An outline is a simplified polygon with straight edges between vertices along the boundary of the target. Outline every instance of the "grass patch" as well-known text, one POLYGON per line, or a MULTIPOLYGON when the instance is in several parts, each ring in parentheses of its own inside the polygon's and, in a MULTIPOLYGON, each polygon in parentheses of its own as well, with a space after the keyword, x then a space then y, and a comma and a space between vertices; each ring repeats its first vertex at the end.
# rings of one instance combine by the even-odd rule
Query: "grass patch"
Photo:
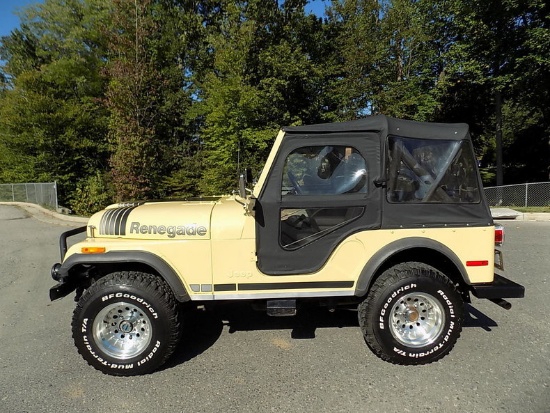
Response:
POLYGON ((519 212, 526 213, 550 213, 550 206, 546 206, 544 207, 510 207, 513 209, 519 212))

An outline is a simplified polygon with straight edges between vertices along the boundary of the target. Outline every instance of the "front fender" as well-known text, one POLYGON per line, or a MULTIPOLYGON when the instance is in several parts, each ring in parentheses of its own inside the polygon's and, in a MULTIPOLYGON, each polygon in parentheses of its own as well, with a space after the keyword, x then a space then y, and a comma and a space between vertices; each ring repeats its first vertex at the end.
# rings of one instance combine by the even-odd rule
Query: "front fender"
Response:
POLYGON ((172 290, 177 300, 181 302, 189 301, 190 298, 181 279, 173 269, 166 261, 154 254, 142 251, 114 251, 103 254, 74 254, 69 257, 60 265, 55 265, 52 271, 52 277, 60 283, 50 289, 50 298, 52 301, 65 296, 76 289, 78 286, 78 274, 74 274, 71 270, 77 266, 94 266, 118 264, 127 264, 136 263, 145 265, 151 268, 163 278, 172 290))

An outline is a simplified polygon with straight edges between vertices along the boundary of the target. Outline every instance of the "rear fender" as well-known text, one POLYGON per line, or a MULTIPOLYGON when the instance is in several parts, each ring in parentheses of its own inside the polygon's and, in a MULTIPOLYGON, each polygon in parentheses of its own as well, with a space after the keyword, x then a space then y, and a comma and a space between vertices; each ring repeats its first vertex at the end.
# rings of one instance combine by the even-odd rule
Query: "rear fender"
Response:
MULTIPOLYGON (((417 251, 433 252, 448 259, 454 267, 459 275, 459 280, 449 277, 455 282, 461 282, 461 284, 470 284, 468 275, 458 256, 450 249, 443 244, 430 239, 418 237, 413 237, 395 241, 387 245, 374 254, 364 267, 360 275, 356 285, 355 295, 361 297, 366 295, 371 285, 380 271, 386 267, 387 263, 391 262, 401 254, 417 251)), ((419 257, 411 259, 414 261, 424 261, 419 257)), ((430 264, 430 262, 425 263, 430 264)))

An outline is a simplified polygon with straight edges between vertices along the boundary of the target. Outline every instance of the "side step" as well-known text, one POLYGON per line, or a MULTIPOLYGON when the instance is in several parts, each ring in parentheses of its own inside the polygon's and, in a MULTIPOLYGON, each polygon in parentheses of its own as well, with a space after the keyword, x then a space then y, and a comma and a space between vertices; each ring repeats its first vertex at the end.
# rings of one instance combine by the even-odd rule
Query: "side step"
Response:
POLYGON ((267 315, 272 316, 280 317, 285 316, 296 316, 296 299, 285 299, 283 300, 268 300, 266 305, 267 315))

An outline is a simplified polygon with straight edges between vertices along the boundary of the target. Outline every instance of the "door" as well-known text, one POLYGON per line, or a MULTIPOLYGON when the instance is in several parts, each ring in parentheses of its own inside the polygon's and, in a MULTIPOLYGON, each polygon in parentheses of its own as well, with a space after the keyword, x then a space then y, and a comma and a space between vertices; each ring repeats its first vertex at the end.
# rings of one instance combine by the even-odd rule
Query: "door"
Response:
POLYGON ((380 177, 380 139, 376 133, 355 133, 316 135, 287 135, 275 160, 269 176, 256 204, 257 257, 259 270, 268 275, 287 275, 311 273, 321 268, 338 245, 351 234, 363 230, 380 228, 380 218, 381 188, 374 186, 373 181, 380 177))

